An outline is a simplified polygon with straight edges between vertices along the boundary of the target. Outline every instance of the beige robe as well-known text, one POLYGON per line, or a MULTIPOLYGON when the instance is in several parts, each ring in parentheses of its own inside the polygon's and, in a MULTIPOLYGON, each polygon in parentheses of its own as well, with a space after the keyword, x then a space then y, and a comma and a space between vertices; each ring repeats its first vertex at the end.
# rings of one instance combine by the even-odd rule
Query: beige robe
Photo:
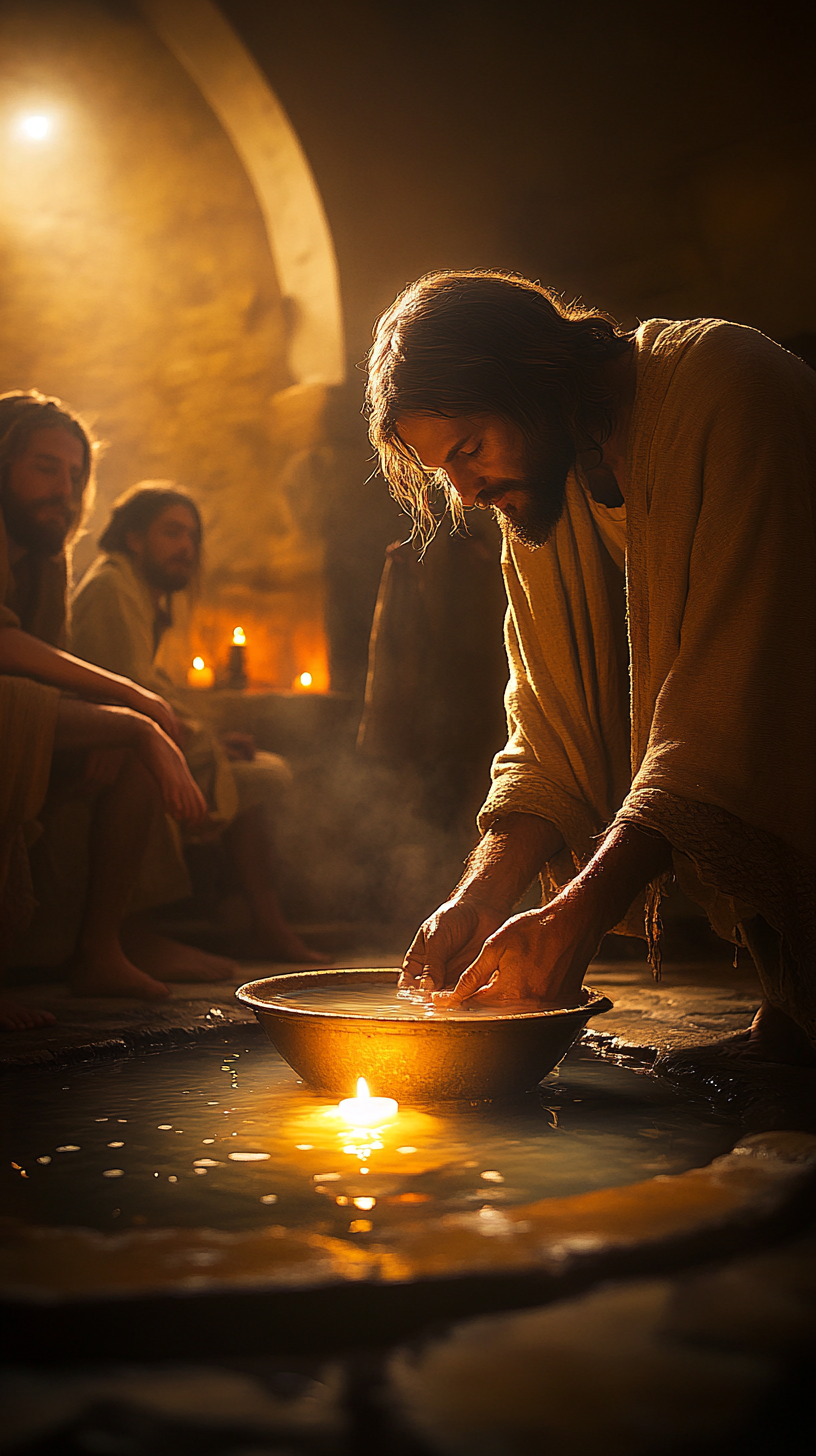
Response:
MULTIPOLYGON (((549 544, 535 552, 509 541, 503 554, 508 600, 506 639, 511 676, 507 694, 509 741, 493 763, 493 785, 479 818, 482 831, 499 816, 513 811, 538 813, 558 825, 575 866, 591 856, 597 835, 615 818, 659 831, 672 843, 677 880, 707 911, 718 933, 737 940, 737 923, 759 912, 780 935, 787 953, 771 998, 816 1037, 816 936, 813 911, 814 777, 814 554, 813 487, 816 470, 816 379, 813 370, 754 330, 716 320, 649 321, 637 331, 637 388, 628 441, 626 587, 631 665, 631 712, 620 580, 577 480, 569 478, 565 513, 549 544)), ((571 872, 563 862, 550 868, 557 883, 571 872)))
MULTIPOLYGON (((167 699, 194 732, 185 752, 188 764, 212 811, 226 824, 237 812, 238 799, 232 767, 210 731, 190 716, 191 694, 178 686, 163 669, 161 649, 157 654, 154 638, 155 605, 148 586, 123 552, 99 555, 72 595, 70 649, 82 659, 128 678, 167 699)), ((183 592, 170 597, 173 610, 185 619, 187 606, 183 592)), ((176 628, 184 632, 184 620, 176 628)))
MULTIPOLYGON (((52 965, 64 961, 74 947, 87 894, 88 844, 97 793, 78 779, 49 786, 60 692, 24 678, 0 677, 0 745, 4 783, 0 796, 0 927, 4 941, 3 950, 15 965, 52 965)), ((57 648, 66 645, 65 554, 51 558, 23 557, 16 568, 10 568, 6 530, 0 513, 0 627, 18 627, 57 648)), ((129 908, 133 911, 148 909, 189 896, 190 888, 176 824, 159 811, 154 817, 148 849, 134 887, 129 908)))

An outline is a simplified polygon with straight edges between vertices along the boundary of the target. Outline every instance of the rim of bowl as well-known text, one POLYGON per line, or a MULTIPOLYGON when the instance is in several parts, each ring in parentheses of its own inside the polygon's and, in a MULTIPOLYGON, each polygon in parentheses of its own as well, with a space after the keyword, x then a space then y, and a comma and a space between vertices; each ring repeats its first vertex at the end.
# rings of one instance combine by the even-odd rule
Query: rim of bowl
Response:
POLYGON ((493 1021, 505 1024, 512 1021, 528 1021, 598 1013, 612 1008, 612 1004, 603 992, 588 986, 584 987, 585 999, 579 1006, 503 1013, 492 1018, 483 1016, 475 1017, 465 1011, 451 1011, 438 1020, 384 1014, 373 1016, 363 1012, 327 1010, 289 1005, 271 995, 263 996, 256 993, 261 988, 278 988, 281 996, 286 994, 286 983, 294 990, 323 979, 358 976, 399 975, 399 968, 376 968, 322 969, 290 973, 249 981, 235 990, 235 997, 253 1010, 282 1013, 293 1018, 389 1023, 405 1026, 417 1025, 426 1028, 441 1028, 453 1022, 476 1026, 487 1026, 493 1021))

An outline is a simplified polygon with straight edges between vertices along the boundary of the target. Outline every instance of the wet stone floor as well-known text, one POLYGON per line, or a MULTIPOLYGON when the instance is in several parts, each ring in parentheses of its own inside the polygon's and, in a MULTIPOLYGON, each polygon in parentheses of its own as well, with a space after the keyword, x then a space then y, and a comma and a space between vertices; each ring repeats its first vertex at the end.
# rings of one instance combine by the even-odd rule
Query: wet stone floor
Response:
POLYGON ((500 1220, 502 1207, 618 1186, 702 1165, 731 1148, 736 1126, 705 1105, 683 1101, 666 1085, 575 1048, 540 1088, 517 1103, 472 1110, 417 1110, 402 1106, 394 1121, 376 1130, 352 1129, 342 1122, 335 1105, 306 1088, 266 1041, 245 1030, 241 1042, 195 1046, 62 1069, 21 1071, 8 1089, 3 1131, 3 1207, 27 1223, 110 1229, 123 1226, 194 1227, 241 1230, 273 1224, 357 1241, 384 1237, 399 1224, 456 1213, 500 1220))

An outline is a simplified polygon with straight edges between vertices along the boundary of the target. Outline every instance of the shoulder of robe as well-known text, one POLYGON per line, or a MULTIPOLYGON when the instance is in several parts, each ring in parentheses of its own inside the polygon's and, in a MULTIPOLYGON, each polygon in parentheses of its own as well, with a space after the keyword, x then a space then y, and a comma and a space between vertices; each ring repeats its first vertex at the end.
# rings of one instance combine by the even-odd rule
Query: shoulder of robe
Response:
POLYGON ((652 345, 652 357, 676 356, 677 382, 690 382, 695 377, 708 389, 727 389, 734 384, 753 382, 771 384, 777 380, 783 387, 795 382, 816 397, 816 372, 795 355, 755 328, 719 319, 704 318, 666 323, 655 336, 652 345))

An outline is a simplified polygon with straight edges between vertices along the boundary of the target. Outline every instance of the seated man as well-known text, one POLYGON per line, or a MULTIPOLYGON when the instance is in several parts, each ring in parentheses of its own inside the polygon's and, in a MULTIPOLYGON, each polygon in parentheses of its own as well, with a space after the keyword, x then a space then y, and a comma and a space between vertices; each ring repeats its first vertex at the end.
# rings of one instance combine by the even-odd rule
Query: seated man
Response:
POLYGON ((308 948, 284 920, 275 888, 270 806, 291 779, 285 761, 268 753, 257 753, 248 735, 227 734, 222 745, 191 716, 192 695, 163 672, 155 660, 165 631, 173 625, 175 598, 186 604, 186 592, 199 566, 202 521, 192 496, 171 482, 142 482, 121 495, 99 540, 102 551, 73 595, 71 645, 80 657, 138 682, 170 700, 183 725, 182 741, 188 764, 211 809, 228 821, 222 839, 251 918, 257 954, 280 961, 320 963, 322 958, 308 948))
MULTIPOLYGON (((60 865, 72 875, 71 987, 76 994, 164 997, 168 988, 144 971, 145 961, 171 979, 202 979, 224 974, 226 963, 144 932, 134 939, 135 921, 124 926, 132 937, 126 954, 120 934, 127 914, 176 898, 184 891, 184 872, 165 815, 191 826, 202 823, 207 808, 177 745, 179 729, 173 711, 162 698, 117 675, 92 668, 61 651, 65 620, 66 546, 78 526, 92 469, 93 447, 84 425, 63 403, 32 392, 0 395, 0 731, 6 775, 0 806, 0 932, 7 962, 19 961, 20 935, 38 902, 45 913, 42 878, 59 880, 60 865), (144 885, 142 867, 150 841, 163 845, 168 871, 162 884, 144 885), (67 810, 76 809, 87 850, 73 835, 74 822, 67 810), (33 850, 30 879, 28 850, 40 830, 33 850)), ((0 1026, 13 1029, 49 1020, 9 1002, 0 1013, 0 1026)))

